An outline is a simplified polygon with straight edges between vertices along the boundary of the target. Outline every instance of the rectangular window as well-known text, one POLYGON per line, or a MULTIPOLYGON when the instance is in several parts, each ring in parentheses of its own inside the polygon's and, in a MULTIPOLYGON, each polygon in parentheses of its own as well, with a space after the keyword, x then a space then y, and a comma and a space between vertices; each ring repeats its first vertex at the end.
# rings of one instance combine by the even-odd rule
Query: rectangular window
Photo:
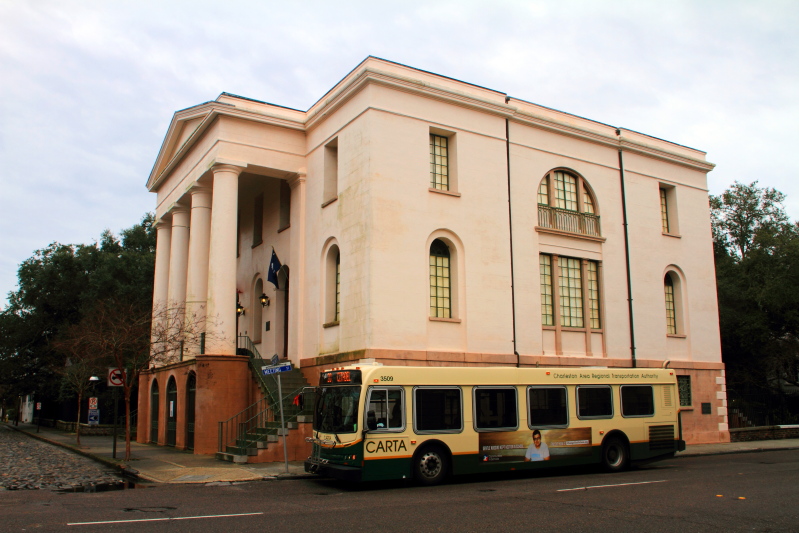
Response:
POLYGON ((338 192, 338 181, 339 175, 338 162, 338 139, 336 138, 327 144, 324 149, 324 174, 323 207, 327 205, 337 198, 338 192))
POLYGON ((553 427, 566 427, 568 423, 567 394, 565 387, 530 387, 528 390, 528 405, 529 413, 528 422, 530 428, 553 427))
POLYGON ((580 328, 584 327, 583 318, 583 303, 581 269, 581 260, 562 257, 559 262, 560 269, 559 282, 560 311, 561 327, 573 327, 580 328))
POLYGON ((670 229, 668 212, 667 191, 663 188, 659 188, 660 198, 661 215, 662 227, 662 233, 669 233, 670 229))
POLYGON ((626 385, 621 387, 621 394, 622 416, 627 417, 633 417, 654 416, 654 400, 652 387, 647 385, 626 385))
POLYGON ((254 200, 253 213, 253 233, 252 246, 254 247, 260 245, 263 241, 263 224, 264 202, 264 195, 259 193, 254 200))
POLYGON ((370 389, 367 412, 372 411, 374 412, 377 424, 377 430, 400 431, 404 429, 403 391, 399 388, 391 388, 389 389, 370 389))
POLYGON ((589 305, 589 323, 591 329, 600 329, 601 327, 600 317, 599 296, 598 262, 593 261, 587 261, 587 268, 588 295, 589 305))
POLYGON ((463 427, 461 390, 457 388, 420 388, 414 389, 414 426, 417 433, 447 432, 452 433, 462 431, 463 427))
POLYGON ((542 325, 547 326, 554 326, 554 322, 552 293, 552 259, 550 255, 544 254, 540 254, 540 272, 541 294, 541 303, 542 325))
POLYGON ((449 155, 448 138, 440 135, 430 134, 430 142, 431 188, 441 190, 449 190, 449 155))
POLYGON ((692 402, 691 379, 689 375, 678 375, 677 380, 680 404, 681 407, 692 407, 692 402))
POLYGON ((475 430, 514 430, 518 428, 518 421, 516 388, 490 388, 476 387, 474 390, 475 430))
POLYGON ((572 211, 578 211, 577 190, 577 182, 575 177, 562 172, 554 172, 555 198, 555 207, 572 211))
POLYGON ((613 418, 613 409, 611 391, 611 386, 578 386, 576 391, 577 397, 577 412, 578 418, 584 419, 589 418, 613 418))

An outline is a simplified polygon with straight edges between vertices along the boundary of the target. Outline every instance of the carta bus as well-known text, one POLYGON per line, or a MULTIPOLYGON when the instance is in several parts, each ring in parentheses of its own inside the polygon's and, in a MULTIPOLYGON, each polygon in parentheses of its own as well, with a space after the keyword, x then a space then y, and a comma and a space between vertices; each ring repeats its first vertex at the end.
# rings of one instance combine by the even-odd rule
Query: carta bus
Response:
POLYGON ((646 462, 672 456, 686 447, 681 435, 676 377, 670 369, 455 367, 394 367, 369 364, 322 371, 316 394, 311 455, 305 462, 305 471, 352 481, 365 481, 414 478, 423 485, 439 484, 446 476, 600 463, 611 472, 623 470, 632 462, 646 462))

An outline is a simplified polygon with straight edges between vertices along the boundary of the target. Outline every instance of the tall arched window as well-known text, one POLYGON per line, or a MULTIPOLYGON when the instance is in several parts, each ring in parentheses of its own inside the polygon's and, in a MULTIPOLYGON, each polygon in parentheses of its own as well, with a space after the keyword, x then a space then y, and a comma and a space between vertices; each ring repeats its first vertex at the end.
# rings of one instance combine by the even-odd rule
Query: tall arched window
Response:
POLYGON ((552 170, 540 182, 537 195, 539 210, 539 227, 542 228, 598 237, 600 233, 599 218, 597 214, 596 202, 590 188, 584 179, 573 173, 563 170, 552 170))
POLYGON ((159 394, 159 388, 157 379, 153 379, 150 394, 150 415, 151 419, 150 434, 150 443, 158 443, 159 421, 159 411, 160 407, 159 394))
POLYGON ((439 239, 435 239, 430 246, 429 264, 430 282, 430 317, 437 318, 452 318, 451 281, 450 250, 446 243, 439 239))
POLYGON ((324 326, 328 327, 339 324, 341 313, 341 258, 340 250, 337 244, 332 244, 327 251, 325 258, 324 315, 324 326))
POLYGON ((671 273, 666 273, 664 280, 665 306, 666 308, 666 320, 667 334, 674 335, 678 334, 677 321, 677 311, 674 284, 671 273))

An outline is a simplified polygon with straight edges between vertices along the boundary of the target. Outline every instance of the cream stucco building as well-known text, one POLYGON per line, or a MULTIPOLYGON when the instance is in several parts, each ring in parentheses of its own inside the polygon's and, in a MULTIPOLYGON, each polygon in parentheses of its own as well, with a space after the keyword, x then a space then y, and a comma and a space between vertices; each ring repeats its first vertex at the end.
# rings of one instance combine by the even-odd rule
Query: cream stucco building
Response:
POLYGON ((306 112, 223 93, 217 100, 176 112, 147 184, 157 195, 158 236, 154 301, 182 303, 209 316, 207 345, 189 349, 182 360, 153 368, 141 378, 139 439, 216 452, 218 424, 260 398, 246 356, 236 355, 237 337, 247 335, 261 355, 289 358, 312 383, 322 368, 367 359, 395 365, 518 365, 660 367, 667 361, 680 377, 683 433, 688 443, 728 441, 724 369, 721 358, 706 175, 713 167, 704 152, 519 100, 506 94, 369 56, 306 112), (277 289, 267 279, 273 249, 283 265, 277 289), (166 423, 151 430, 153 416, 171 420, 173 435, 168 437, 166 423), (237 320, 236 300, 245 312, 237 320))

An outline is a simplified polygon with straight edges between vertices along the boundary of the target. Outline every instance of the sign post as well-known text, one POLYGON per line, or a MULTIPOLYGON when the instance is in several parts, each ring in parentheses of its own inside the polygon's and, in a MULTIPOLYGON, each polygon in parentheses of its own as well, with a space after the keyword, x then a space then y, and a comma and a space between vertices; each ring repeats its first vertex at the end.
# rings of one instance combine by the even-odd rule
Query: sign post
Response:
POLYGON ((36 405, 36 409, 38 417, 37 428, 37 433, 41 432, 40 431, 41 419, 41 415, 42 403, 37 401, 36 405))
POLYGON ((118 388, 123 386, 125 378, 124 370, 119 368, 108 367, 107 384, 110 387, 114 387, 113 392, 114 405, 113 414, 113 438, 112 457, 116 460, 117 447, 118 415, 118 388))
POLYGON ((272 375, 277 374, 278 395, 278 399, 280 411, 281 429, 283 436, 284 458, 286 473, 289 472, 288 462, 286 426, 285 426, 283 402, 282 387, 280 373, 292 370, 291 362, 279 363, 276 364, 277 356, 275 355, 272 359, 272 365, 262 367, 263 375, 272 375))

